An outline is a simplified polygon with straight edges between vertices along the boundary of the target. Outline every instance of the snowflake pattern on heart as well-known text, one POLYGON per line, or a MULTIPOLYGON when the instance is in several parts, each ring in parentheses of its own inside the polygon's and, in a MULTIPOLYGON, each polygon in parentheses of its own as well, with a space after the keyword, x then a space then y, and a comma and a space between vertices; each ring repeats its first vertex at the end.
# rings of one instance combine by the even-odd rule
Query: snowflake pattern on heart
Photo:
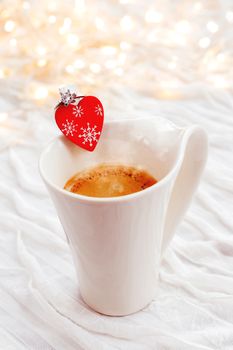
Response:
POLYGON ((101 133, 96 131, 97 126, 95 125, 92 127, 91 127, 89 122, 88 121, 86 128, 84 128, 82 127, 81 129, 83 133, 81 134, 79 134, 79 138, 83 138, 83 144, 89 143, 89 144, 92 148, 93 142, 97 142, 97 136, 101 133))
POLYGON ((62 133, 71 141, 77 145, 89 151, 93 151, 97 145, 100 138, 103 126, 104 118, 104 110, 102 104, 98 98, 94 96, 84 96, 77 104, 77 101, 68 105, 60 104, 57 109, 55 115, 55 119, 58 126, 62 133))
POLYGON ((63 128, 61 130, 66 136, 70 136, 69 135, 73 136, 76 131, 77 133, 76 126, 77 125, 74 125, 73 119, 70 123, 68 119, 66 119, 65 123, 62 123, 63 128))
POLYGON ((98 105, 95 107, 95 111, 97 115, 102 116, 103 114, 102 109, 100 105, 98 105))
POLYGON ((82 117, 83 113, 84 115, 83 108, 81 106, 75 105, 73 108, 73 113, 75 117, 82 117))

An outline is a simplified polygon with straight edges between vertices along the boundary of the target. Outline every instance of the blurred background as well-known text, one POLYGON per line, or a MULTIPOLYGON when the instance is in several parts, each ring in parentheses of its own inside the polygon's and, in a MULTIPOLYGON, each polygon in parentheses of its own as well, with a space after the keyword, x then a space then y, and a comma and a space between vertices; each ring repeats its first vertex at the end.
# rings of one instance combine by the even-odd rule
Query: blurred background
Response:
MULTIPOLYGON (((125 112, 129 112, 134 99, 127 101, 127 95, 137 92, 142 96, 148 96, 161 100, 177 100, 195 97, 204 89, 231 90, 233 81, 233 0, 207 0, 203 1, 187 0, 183 1, 175 0, 146 1, 134 0, 54 0, 46 1, 9 0, 0 2, 0 51, 0 109, 1 137, 5 137, 4 127, 11 127, 14 119, 12 133, 16 133, 23 128, 28 111, 39 111, 52 113, 52 109, 59 100, 58 87, 65 84, 75 84, 81 94, 93 94, 103 99, 106 108, 112 104, 117 108, 124 97, 125 112)), ((6 141, 1 140, 1 147, 6 147, 6 141)))

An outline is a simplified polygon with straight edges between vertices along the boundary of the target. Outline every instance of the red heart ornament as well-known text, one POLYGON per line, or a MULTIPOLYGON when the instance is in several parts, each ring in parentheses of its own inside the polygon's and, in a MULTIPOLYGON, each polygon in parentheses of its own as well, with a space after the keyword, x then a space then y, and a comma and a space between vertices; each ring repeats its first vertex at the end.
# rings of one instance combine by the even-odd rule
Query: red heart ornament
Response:
POLYGON ((57 109, 55 115, 55 119, 57 124, 59 128, 66 137, 71 141, 77 145, 89 151, 93 151, 97 144, 101 134, 103 126, 104 116, 104 112, 102 104, 99 99, 93 96, 85 96, 77 103, 73 103, 66 106, 62 103, 57 109))

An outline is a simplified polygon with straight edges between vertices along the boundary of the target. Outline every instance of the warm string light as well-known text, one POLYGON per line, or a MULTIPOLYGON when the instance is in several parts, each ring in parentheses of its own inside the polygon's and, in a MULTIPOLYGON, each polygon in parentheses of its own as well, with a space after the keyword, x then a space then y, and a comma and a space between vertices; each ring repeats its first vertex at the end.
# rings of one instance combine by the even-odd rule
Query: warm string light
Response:
POLYGON ((214 33, 216 33, 219 29, 219 25, 215 22, 213 21, 209 21, 206 26, 209 32, 214 33))
POLYGON ((48 22, 51 24, 57 23, 56 22, 57 19, 55 15, 51 15, 49 16, 48 17, 48 22))
POLYGON ((189 21, 185 20, 181 20, 176 23, 175 28, 177 32, 183 35, 189 34, 191 31, 191 25, 189 21))
POLYGON ((174 62, 169 62, 168 64, 168 68, 171 70, 175 70, 176 66, 177 68, 177 63, 173 61, 174 62))
POLYGON ((101 48, 102 52, 106 55, 115 55, 117 52, 117 48, 113 46, 104 46, 101 48))
POLYGON ((230 88, 229 87, 229 83, 226 79, 226 78, 220 75, 213 75, 209 77, 208 78, 207 80, 216 87, 222 89, 230 88))
POLYGON ((97 74, 98 73, 101 71, 101 67, 100 64, 96 63, 91 63, 90 65, 90 69, 92 72, 97 74))
POLYGON ((96 17, 95 20, 95 25, 98 30, 104 31, 106 28, 106 27, 105 23, 103 19, 99 17, 96 17))
POLYGON ((47 62, 47 60, 42 58, 43 59, 39 59, 37 62, 38 67, 42 67, 46 66, 47 62))
POLYGON ((76 48, 78 47, 80 41, 78 36, 76 34, 72 33, 71 33, 67 35, 67 42, 69 45, 70 46, 76 48))
POLYGON ((155 10, 148 10, 145 15, 145 18, 146 22, 151 23, 158 23, 162 22, 163 18, 163 14, 162 13, 155 10))
POLYGON ((5 22, 4 29, 5 31, 9 33, 13 31, 14 30, 16 25, 14 21, 12 20, 8 20, 5 22))
POLYGON ((12 47, 16 47, 17 45, 17 40, 14 38, 13 38, 9 40, 9 45, 12 47))
POLYGON ((123 17, 120 22, 121 29, 126 32, 132 30, 134 26, 134 23, 131 17, 127 15, 123 17))
POLYGON ((0 123, 2 123, 6 121, 8 117, 8 114, 5 112, 0 112, 0 123))
POLYGON ((42 46, 38 46, 37 48, 36 46, 36 53, 40 56, 44 56, 46 54, 47 50, 46 48, 42 46))
POLYGON ((5 69, 0 67, 0 79, 1 79, 5 78, 6 74, 5 73, 5 69))
POLYGON ((200 48, 204 49, 208 48, 211 42, 210 38, 208 37, 204 37, 199 40, 199 44, 200 48))
POLYGON ((3 79, 8 77, 8 75, 9 77, 11 72, 9 68, 4 67, 0 67, 0 79, 3 79))
POLYGON ((23 1, 22 6, 24 10, 29 10, 31 6, 30 2, 26 1, 23 1))
POLYGON ((194 2, 193 8, 194 12, 199 12, 203 9, 203 5, 201 1, 200 3, 199 1, 195 3, 194 2))
POLYGON ((228 22, 233 22, 233 11, 227 11, 225 16, 228 22))
POLYGON ((46 86, 37 86, 39 87, 35 87, 33 91, 33 98, 36 100, 43 100, 47 98, 49 92, 48 91, 48 90, 46 86))
POLYGON ((74 80, 83 87, 88 84, 101 86, 117 79, 125 84, 134 80, 139 82, 151 75, 150 70, 156 69, 154 85, 158 89, 172 91, 181 87, 183 83, 179 81, 184 66, 191 67, 193 61, 199 56, 196 73, 196 77, 200 78, 200 71, 202 81, 220 88, 230 88, 232 83, 229 72, 232 68, 229 56, 229 47, 221 40, 222 26, 229 30, 227 38, 232 38, 233 9, 229 8, 225 13, 225 19, 208 10, 204 1, 190 2, 190 9, 186 14, 177 7, 177 11, 172 12, 161 1, 152 6, 145 4, 142 12, 142 6, 138 7, 138 12, 129 10, 132 5, 137 9, 137 0, 120 0, 110 6, 119 6, 119 17, 104 11, 100 12, 97 4, 89 11, 85 0, 74 0, 73 10, 54 0, 47 2, 41 0, 40 8, 32 1, 12 0, 15 4, 10 12, 7 6, 1 5, 0 20, 3 30, 0 36, 3 40, 0 73, 0 80, 10 79, 16 70, 19 76, 26 74, 32 75, 35 84, 30 95, 33 99, 40 101, 46 100, 50 93, 49 84, 59 77, 59 81, 74 80), (148 62, 148 68, 141 68, 144 61, 148 62), (22 62, 15 70, 15 62, 22 62), (25 21, 25 15, 30 17, 30 21, 25 21), (205 20, 199 15, 205 13, 205 20), (137 57, 136 51, 140 53, 137 57))
POLYGON ((50 0, 48 3, 47 7, 49 11, 56 11, 59 5, 58 5, 57 1, 52 1, 50 0))
POLYGON ((67 65, 65 68, 66 72, 69 74, 74 74, 75 72, 75 67, 72 65, 67 65))

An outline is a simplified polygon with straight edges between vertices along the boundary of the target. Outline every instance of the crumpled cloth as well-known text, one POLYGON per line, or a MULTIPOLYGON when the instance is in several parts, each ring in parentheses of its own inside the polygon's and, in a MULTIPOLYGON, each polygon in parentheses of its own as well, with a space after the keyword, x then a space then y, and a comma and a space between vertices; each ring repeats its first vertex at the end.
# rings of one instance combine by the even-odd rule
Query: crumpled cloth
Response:
MULTIPOLYGON (((80 350, 110 350, 114 349, 131 350, 233 350, 233 203, 232 199, 233 187, 233 170, 232 166, 233 144, 233 96, 221 90, 203 90, 184 100, 160 101, 128 91, 121 92, 113 91, 105 92, 103 99, 107 118, 137 117, 161 115, 180 125, 197 124, 205 128, 209 136, 210 149, 208 163, 198 191, 182 223, 179 227, 164 257, 160 271, 159 289, 153 302, 141 312, 125 317, 107 317, 92 311, 81 299, 70 251, 62 228, 48 194, 38 172, 38 158, 42 149, 51 138, 59 134, 53 119, 52 111, 44 110, 37 107, 25 110, 25 116, 15 124, 14 117, 8 126, 0 129, 4 136, 1 140, 0 165, 0 349, 5 350, 80 350)), ((8 103, 13 109, 15 101, 9 99, 8 103)), ((3 98, 0 102, 1 110, 4 103, 3 98)))

